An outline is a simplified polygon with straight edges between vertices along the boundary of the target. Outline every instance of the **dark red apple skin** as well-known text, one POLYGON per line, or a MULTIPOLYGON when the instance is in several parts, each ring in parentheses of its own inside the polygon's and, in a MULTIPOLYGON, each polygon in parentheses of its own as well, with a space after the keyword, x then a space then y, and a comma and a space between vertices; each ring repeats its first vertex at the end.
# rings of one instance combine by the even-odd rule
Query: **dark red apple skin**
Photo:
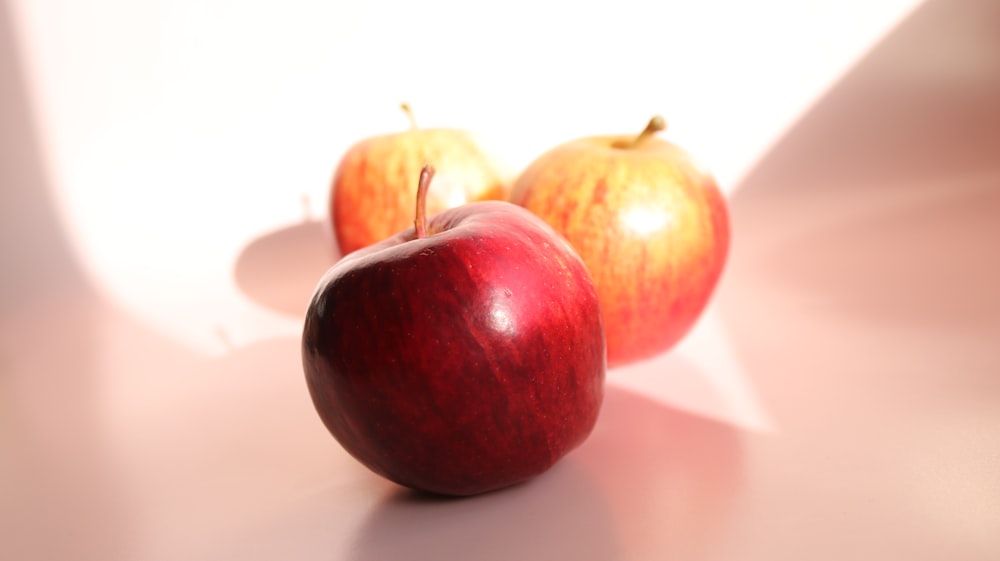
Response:
POLYGON ((325 426, 350 454, 378 474, 407 487, 444 495, 472 495, 510 486, 544 472, 589 436, 601 406, 606 366, 605 340, 597 295, 586 267, 569 244, 529 211, 506 202, 493 201, 468 204, 442 212, 428 220, 428 237, 417 239, 413 228, 385 241, 345 256, 320 281, 306 315, 302 345, 304 370, 312 400, 325 426))

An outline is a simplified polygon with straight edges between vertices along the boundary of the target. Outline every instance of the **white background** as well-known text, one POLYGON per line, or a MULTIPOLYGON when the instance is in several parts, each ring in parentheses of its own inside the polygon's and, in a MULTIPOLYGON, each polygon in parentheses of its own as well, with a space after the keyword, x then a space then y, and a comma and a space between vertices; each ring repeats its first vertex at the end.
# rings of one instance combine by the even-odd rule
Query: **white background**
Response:
POLYGON ((233 286, 232 270, 239 251, 263 233, 324 214, 332 170, 347 147, 363 137, 406 128, 398 103, 410 102, 423 126, 455 126, 478 134, 510 176, 550 146, 584 135, 638 131, 653 114, 664 113, 670 125, 666 137, 689 150, 731 192, 751 165, 814 100, 916 4, 915 0, 697 1, 588 3, 521 1, 488 4, 453 1, 397 2, 181 0, 10 0, 56 206, 85 269, 105 295, 149 325, 197 351, 213 354, 269 336, 297 331, 298 321, 249 303, 233 286))

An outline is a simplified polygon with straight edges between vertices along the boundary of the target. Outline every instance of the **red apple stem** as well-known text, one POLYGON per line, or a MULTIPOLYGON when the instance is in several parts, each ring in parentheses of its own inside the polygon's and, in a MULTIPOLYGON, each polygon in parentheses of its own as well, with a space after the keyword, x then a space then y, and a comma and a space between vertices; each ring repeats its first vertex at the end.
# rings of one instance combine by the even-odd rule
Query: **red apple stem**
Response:
POLYGON ((416 238, 421 239, 427 237, 426 199, 430 183, 435 173, 434 168, 426 163, 420 173, 417 192, 415 220, 414 224, 416 232, 416 238))
POLYGON ((666 130, 667 126, 665 119, 661 115, 657 115, 652 117, 644 129, 626 148, 631 149, 637 148, 649 138, 662 131, 666 130))
POLYGON ((412 109, 408 103, 401 103, 401 108, 404 112, 408 118, 412 130, 418 130, 417 123, 412 109))

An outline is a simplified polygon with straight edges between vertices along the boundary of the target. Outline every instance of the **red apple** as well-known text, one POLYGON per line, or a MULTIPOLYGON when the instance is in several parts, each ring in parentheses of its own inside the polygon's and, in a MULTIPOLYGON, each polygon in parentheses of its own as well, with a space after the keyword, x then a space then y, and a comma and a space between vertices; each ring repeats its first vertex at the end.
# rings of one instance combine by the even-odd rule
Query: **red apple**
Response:
POLYGON ((605 370, 605 343, 597 295, 586 268, 571 246, 538 217, 504 200, 472 203, 425 218, 424 202, 432 171, 426 167, 421 174, 415 225, 396 236, 345 256, 324 275, 307 310, 302 341, 303 366, 313 403, 326 427, 349 453, 376 473, 407 487, 446 495, 471 495, 509 486, 542 473, 587 437, 594 425, 602 399, 605 370))
POLYGON ((729 224, 725 200, 712 176, 697 165, 684 150, 654 135, 666 127, 662 117, 654 117, 640 136, 601 136, 585 138, 563 144, 540 156, 525 169, 513 186, 511 200, 544 219, 571 243, 587 265, 598 292, 606 329, 609 368, 648 358, 672 348, 689 331, 706 306, 722 272, 729 246, 729 224))
POLYGON ((338 164, 331 185, 330 210, 335 238, 342 255, 388 238, 412 224, 412 212, 416 186, 413 180, 426 162, 433 162, 442 170, 436 179, 434 192, 428 195, 427 210, 431 214, 472 201, 506 198, 507 190, 492 162, 468 131, 446 128, 418 129, 408 106, 404 104, 403 108, 410 117, 412 130, 372 137, 361 141, 349 148, 338 164))

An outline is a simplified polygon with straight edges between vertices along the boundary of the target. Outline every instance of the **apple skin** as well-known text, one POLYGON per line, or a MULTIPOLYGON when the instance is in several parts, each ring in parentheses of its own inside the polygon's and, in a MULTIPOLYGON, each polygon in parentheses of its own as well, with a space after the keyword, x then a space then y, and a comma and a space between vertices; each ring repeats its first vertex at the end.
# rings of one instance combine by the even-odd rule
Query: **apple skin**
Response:
POLYGON ((312 401, 326 427, 349 453, 379 475, 408 487, 437 494, 463 496, 504 488, 542 473, 587 438, 595 424, 602 400, 606 363, 604 332, 597 295, 587 270, 571 246, 542 221, 524 209, 503 201, 486 201, 444 211, 428 220, 426 237, 418 238, 414 228, 344 257, 324 275, 307 310, 302 339, 303 366, 312 401))
POLYGON ((571 243, 588 266, 599 295, 606 330, 609 368, 625 365, 666 352, 682 339, 703 312, 722 273, 728 252, 730 233, 727 204, 712 175, 702 170, 684 150, 662 139, 650 137, 633 147, 634 136, 590 136, 557 146, 531 162, 514 183, 510 200, 544 219, 571 243))
POLYGON ((414 130, 371 137, 361 141, 350 147, 339 162, 332 179, 329 212, 336 242, 341 256, 388 238, 412 224, 416 186, 413 181, 426 162, 433 162, 438 170, 434 191, 428 194, 427 207, 428 215, 469 202, 493 199, 506 199, 508 191, 492 161, 470 134, 461 130, 444 128, 414 130))

